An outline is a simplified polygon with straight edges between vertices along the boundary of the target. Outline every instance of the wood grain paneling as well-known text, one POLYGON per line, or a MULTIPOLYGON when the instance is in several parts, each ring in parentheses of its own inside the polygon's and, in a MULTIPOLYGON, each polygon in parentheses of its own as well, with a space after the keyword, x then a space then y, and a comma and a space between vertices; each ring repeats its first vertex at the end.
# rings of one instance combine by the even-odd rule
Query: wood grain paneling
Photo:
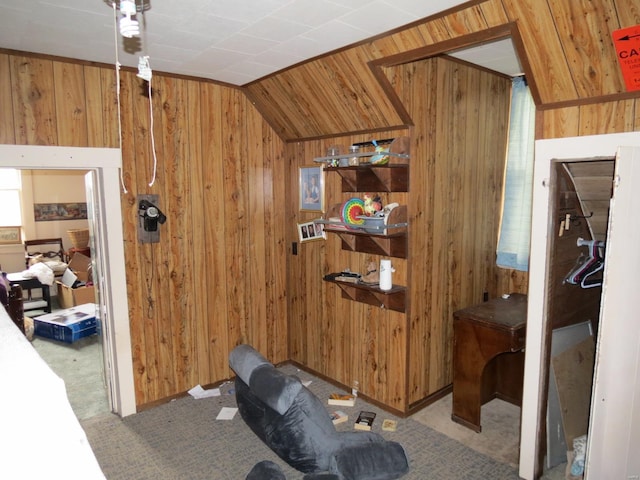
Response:
POLYGON ((6 54, 0 53, 0 96, 3 100, 0 105, 0 143, 5 144, 16 144, 13 105, 12 98, 13 100, 11 74, 11 68, 12 58, 6 54))
POLYGON ((259 109, 282 137, 287 141, 340 135, 346 132, 373 131, 402 125, 403 112, 397 110, 397 103, 387 101, 380 91, 378 79, 367 67, 368 61, 383 64, 386 57, 414 52, 430 46, 431 55, 442 54, 468 44, 465 37, 512 24, 518 33, 516 47, 536 101, 541 105, 588 103, 588 99, 600 96, 614 96, 624 93, 624 85, 618 65, 612 38, 613 30, 640 23, 640 10, 630 2, 623 0, 488 0, 484 2, 468 2, 453 10, 426 19, 394 33, 306 63, 268 77, 247 86, 259 109))
POLYGON ((53 62, 55 110, 57 117, 56 128, 59 145, 88 145, 87 133, 88 127, 85 91, 84 68, 80 65, 68 63, 53 62))
MULTIPOLYGON (((160 193, 160 206, 168 216, 168 222, 161 227, 161 244, 138 245, 135 232, 131 232, 132 263, 140 262, 140 281, 148 288, 132 307, 147 318, 146 328, 139 332, 142 350, 148 352, 140 365, 153 387, 147 389, 146 403, 185 391, 196 383, 209 384, 231 376, 227 363, 228 352, 238 343, 251 343, 275 362, 287 359, 286 339, 287 335, 285 289, 284 215, 280 214, 285 197, 278 194, 280 206, 274 204, 276 189, 271 187, 272 178, 284 178, 284 165, 273 161, 281 156, 282 143, 273 135, 241 91, 188 80, 161 77, 153 86, 154 126, 159 173, 153 187, 148 186, 153 168, 148 116, 148 98, 139 94, 133 106, 137 135, 133 137, 136 169, 131 178, 138 193, 160 193)), ((133 76, 126 76, 133 91, 139 91, 139 81, 133 76)), ((131 201, 128 216, 138 207, 131 201)))
MULTIPOLYGON (((366 136, 336 137, 293 144, 287 150, 304 165, 317 156, 322 156, 329 145, 342 145, 344 151, 352 142, 411 134, 410 192, 384 194, 384 202, 396 201, 409 206, 409 256, 407 260, 391 258, 395 268, 394 283, 409 286, 407 314, 390 311, 342 298, 338 286, 317 280, 320 275, 348 268, 362 272, 369 261, 379 262, 379 256, 343 250, 338 236, 329 234, 325 243, 301 244, 296 261, 298 280, 291 283, 290 290, 296 301, 295 306, 290 303, 290 312, 299 307, 301 312, 292 316, 290 331, 293 360, 349 388, 356 379, 364 395, 398 412, 406 413, 415 405, 446 388, 451 383, 452 315, 454 310, 482 301, 485 290, 493 297, 497 294, 495 247, 504 160, 510 90, 510 80, 451 61, 432 59, 385 69, 385 73, 415 123, 409 132, 380 132, 366 136), (314 316, 317 292, 322 292, 323 308, 314 316), (301 159, 301 144, 305 150, 301 159)), ((330 205, 363 193, 342 192, 340 177, 332 171, 326 175, 326 202, 330 205)))
MULTIPOLYGON (((153 130, 156 149, 152 147, 150 105, 145 84, 131 72, 121 72, 121 105, 123 177, 126 188, 119 199, 110 199, 109 208, 122 208, 135 394, 139 408, 183 393, 196 384, 208 385, 229 378, 228 353, 237 343, 250 342, 276 363, 288 359, 286 284, 287 274, 285 212, 287 196, 281 184, 287 170, 283 158, 284 145, 251 104, 242 91, 205 82, 155 75, 153 79, 153 130), (158 194, 160 207, 169 219, 160 228, 160 243, 142 244, 138 242, 138 194, 158 194), (152 186, 155 153, 158 170, 152 186)), ((2 54, 1 59, 0 90, 3 94, 0 135, 4 142, 32 145, 56 145, 117 147, 119 143, 115 71, 111 68, 26 55, 2 54)))
MULTIPOLYGON (((251 342, 276 363, 289 358, 345 386, 358 379, 364 394, 400 412, 444 386, 450 375, 450 321, 452 310, 478 300, 481 293, 527 292, 527 273, 494 269, 492 249, 498 221, 485 212, 497 212, 503 153, 496 150, 503 127, 490 110, 503 110, 500 82, 465 70, 459 64, 415 58, 413 53, 428 46, 432 56, 472 36, 484 39, 489 28, 516 28, 521 38, 521 61, 530 68, 529 82, 538 93, 537 139, 640 130, 638 100, 620 91, 620 73, 611 57, 611 30, 640 23, 638 6, 622 0, 579 1, 561 0, 489 0, 461 5, 460 9, 273 75, 240 90, 208 82, 155 75, 153 80, 154 132, 158 162, 157 182, 149 186, 153 169, 148 98, 142 81, 131 71, 121 72, 121 112, 118 120, 115 68, 15 52, 0 51, 0 130, 0 142, 20 144, 119 147, 121 126, 125 193, 111 205, 122 208, 136 399, 141 408, 181 393, 194 384, 215 383, 230 377, 227 354, 237 342, 251 342), (377 256, 343 251, 337 238, 298 245, 298 255, 292 255, 291 243, 297 241, 296 223, 314 218, 297 210, 298 167, 325 153, 326 147, 403 134, 412 137, 411 192, 392 196, 410 206, 410 252, 420 252, 418 257, 394 262, 398 278, 410 285, 408 312, 403 314, 343 299, 338 288, 320 280, 322 273, 345 268, 360 270, 377 256), (137 194, 160 194, 160 207, 169 214, 158 244, 140 244, 137 239, 137 194), (406 55, 405 63, 373 72, 368 63, 396 55, 406 55)), ((326 193, 331 202, 345 201, 337 179, 328 179, 326 193)))
POLYGON ((54 87, 52 82, 53 72, 53 62, 49 60, 30 57, 12 56, 10 68, 11 74, 10 80, 12 93, 16 144, 43 145, 57 145, 54 87))
POLYGON ((614 1, 598 1, 582 0, 569 2, 560 0, 548 0, 549 7, 554 20, 555 26, 560 35, 562 44, 567 46, 571 43, 574 48, 564 48, 563 52, 571 66, 570 70, 579 98, 615 93, 624 91, 624 83, 620 75, 616 74, 619 70, 616 52, 612 41, 611 32, 621 27, 616 15, 614 1))

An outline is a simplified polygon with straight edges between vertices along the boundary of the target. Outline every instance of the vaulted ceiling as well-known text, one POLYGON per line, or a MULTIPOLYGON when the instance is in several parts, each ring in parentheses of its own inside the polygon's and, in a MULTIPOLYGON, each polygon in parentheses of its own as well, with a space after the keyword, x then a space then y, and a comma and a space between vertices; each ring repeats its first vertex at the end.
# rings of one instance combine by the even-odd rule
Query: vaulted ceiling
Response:
MULTIPOLYGON (((640 4, 635 0, 442 0, 432 2, 409 0, 322 0, 259 0, 255 11, 246 12, 245 3, 226 0, 188 0, 169 7, 159 2, 152 4, 159 18, 165 22, 166 34, 149 32, 154 44, 162 45, 170 31, 182 35, 183 42, 173 50, 165 49, 166 57, 152 68, 182 75, 197 75, 201 70, 181 70, 176 63, 190 53, 183 50, 203 38, 202 29, 194 30, 195 24, 178 19, 197 19, 201 27, 215 20, 222 23, 209 31, 212 43, 227 19, 232 25, 231 10, 245 15, 246 28, 258 27, 249 19, 267 15, 269 22, 288 22, 301 28, 313 21, 321 22, 307 11, 297 18, 293 13, 305 2, 315 12, 318 3, 333 8, 332 22, 349 23, 350 34, 365 33, 358 36, 347 36, 332 45, 338 49, 314 58, 325 49, 301 51, 302 45, 319 47, 321 36, 314 43, 308 40, 318 29, 299 34, 297 48, 273 47, 281 53, 301 53, 292 62, 276 54, 259 69, 215 65, 202 56, 190 57, 198 69, 208 68, 199 77, 232 82, 247 93, 256 107, 286 142, 355 133, 405 128, 413 123, 388 81, 396 66, 448 54, 477 64, 481 54, 479 50, 465 51, 469 47, 505 46, 516 52, 521 70, 525 73, 539 110, 614 101, 638 96, 638 92, 627 92, 616 56, 613 34, 616 30, 640 24, 640 4), (370 26, 381 10, 390 22, 378 21, 376 27, 370 26), (214 71, 235 73, 228 77, 215 75, 214 71), (366 8, 366 4, 376 8, 374 16, 366 8), (242 70, 251 74, 233 77, 242 70), (430 10, 419 10, 424 3, 430 10), (243 80, 258 78, 249 84, 243 80), (338 20, 336 10, 344 15, 338 20), (407 25, 393 30, 395 25, 407 25)), ((113 44, 114 26, 109 7, 111 0, 90 0, 99 4, 99 9, 85 0, 11 2, 0 0, 3 14, 0 18, 0 47, 95 61, 98 50, 97 31, 88 20, 98 16, 108 34, 101 45, 113 44), (52 41, 71 25, 78 31, 76 38, 59 44, 52 41), (43 20, 43 12, 64 12, 69 15, 50 16, 43 20)), ((241 48, 244 37, 246 48, 256 48, 253 36, 240 29, 236 41, 211 48, 241 48)), ((237 55, 257 67, 257 58, 237 55)), ((504 70, 487 62, 486 67, 499 72, 504 70)), ((150 0, 135 0, 141 5, 148 5, 150 0)), ((262 41, 264 49, 272 44, 262 41)))
POLYGON ((615 30, 640 24, 640 4, 626 0, 487 0, 466 3, 451 11, 428 18, 409 27, 281 72, 248 85, 247 89, 258 109, 265 115, 282 138, 288 141, 311 138, 320 138, 344 133, 399 128, 412 123, 392 91, 387 77, 390 66, 421 60, 470 46, 507 38, 512 39, 538 108, 556 108, 578 104, 603 102, 638 96, 638 92, 627 92, 617 60, 612 34, 615 30))

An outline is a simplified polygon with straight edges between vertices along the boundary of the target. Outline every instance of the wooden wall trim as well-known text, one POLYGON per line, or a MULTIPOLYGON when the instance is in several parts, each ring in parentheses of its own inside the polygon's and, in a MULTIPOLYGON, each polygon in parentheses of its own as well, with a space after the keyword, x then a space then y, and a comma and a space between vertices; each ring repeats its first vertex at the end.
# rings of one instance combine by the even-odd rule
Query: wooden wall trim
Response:
POLYGON ((625 92, 590 98, 579 99, 567 101, 551 103, 537 106, 540 111, 544 111, 555 110, 572 107, 577 107, 589 105, 600 104, 625 100, 640 99, 640 91, 635 91, 633 92, 625 92))
POLYGON ((387 56, 371 61, 369 65, 376 66, 395 66, 415 61, 422 60, 456 50, 504 38, 513 34, 513 31, 518 31, 513 23, 487 29, 479 32, 475 32, 442 41, 422 47, 387 56))

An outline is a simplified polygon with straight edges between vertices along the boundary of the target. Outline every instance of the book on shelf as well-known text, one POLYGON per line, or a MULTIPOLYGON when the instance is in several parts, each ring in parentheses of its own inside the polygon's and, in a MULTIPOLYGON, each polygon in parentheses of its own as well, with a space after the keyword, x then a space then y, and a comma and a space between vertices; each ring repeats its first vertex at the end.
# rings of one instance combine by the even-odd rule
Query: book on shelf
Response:
POLYGON ((346 422, 348 419, 348 415, 344 412, 340 410, 337 410, 330 413, 330 416, 333 423, 335 425, 346 422))
POLYGON ((376 412, 364 411, 360 411, 360 412, 354 425, 354 429, 359 430, 364 430, 369 431, 372 429, 372 425, 376 416, 376 412))
POLYGON ((350 394, 331 393, 328 399, 328 405, 352 406, 356 405, 355 404, 355 396, 350 394))
POLYGON ((360 282, 360 280, 358 277, 348 276, 339 276, 334 278, 336 279, 334 280, 338 281, 350 283, 356 283, 356 284, 360 282))
POLYGON ((387 431, 396 431, 397 427, 397 421, 390 419, 385 419, 382 424, 382 430, 387 431))

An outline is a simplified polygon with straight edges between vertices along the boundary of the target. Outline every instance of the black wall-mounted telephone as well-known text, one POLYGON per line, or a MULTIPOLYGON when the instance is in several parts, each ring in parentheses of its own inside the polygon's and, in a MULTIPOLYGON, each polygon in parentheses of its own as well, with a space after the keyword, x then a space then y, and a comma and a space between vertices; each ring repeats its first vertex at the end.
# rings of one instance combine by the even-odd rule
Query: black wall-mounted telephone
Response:
POLYGON ((166 222, 166 217, 160 210, 157 206, 147 200, 142 199, 139 203, 139 216, 143 218, 144 226, 144 230, 148 232, 153 232, 157 231, 158 223, 163 224, 166 222))

